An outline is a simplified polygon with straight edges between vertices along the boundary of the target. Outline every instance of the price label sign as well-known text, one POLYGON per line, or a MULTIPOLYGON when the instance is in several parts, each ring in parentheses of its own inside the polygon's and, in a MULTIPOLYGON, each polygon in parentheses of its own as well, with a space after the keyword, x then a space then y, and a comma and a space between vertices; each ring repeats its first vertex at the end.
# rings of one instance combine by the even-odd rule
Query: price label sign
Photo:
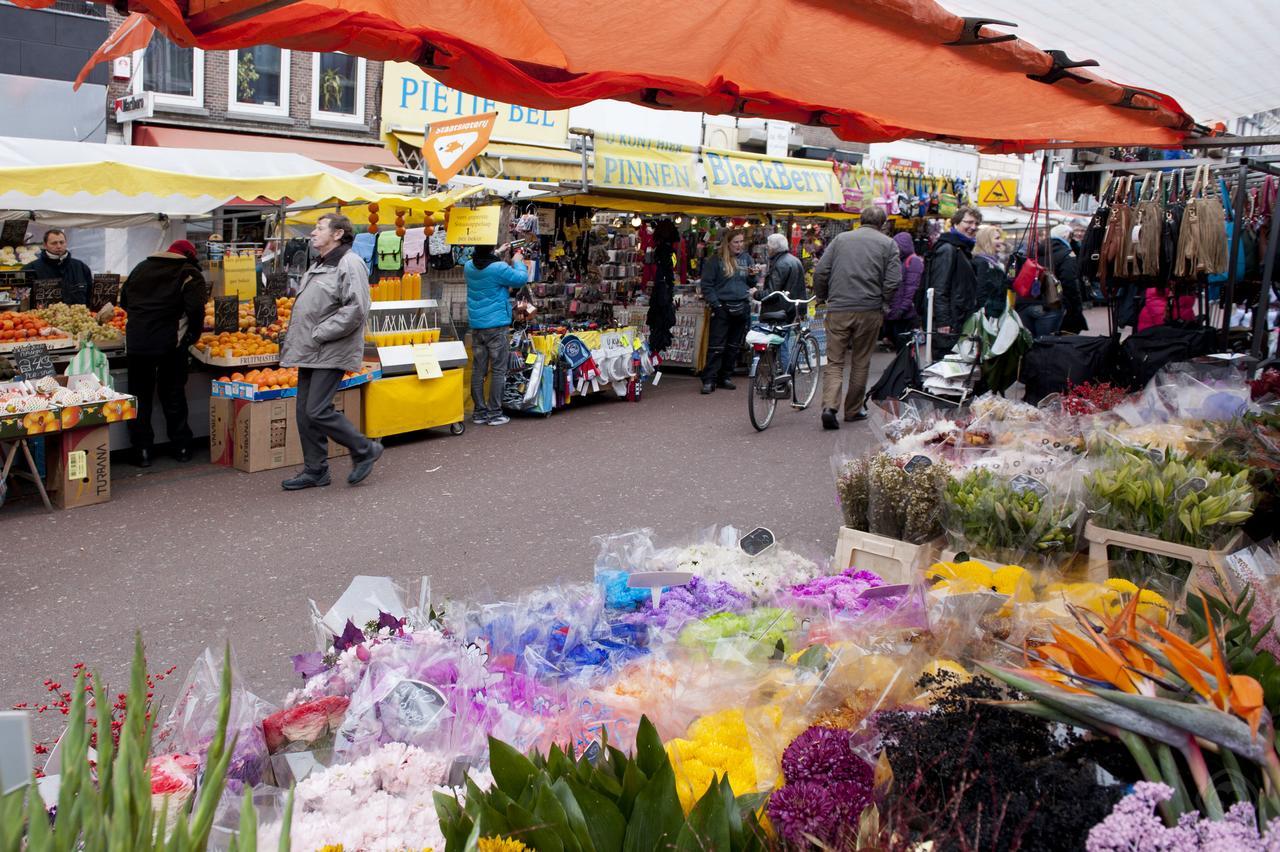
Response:
POLYGON ((32 282, 31 301, 32 307, 37 309, 62 302, 64 297, 61 279, 38 279, 32 282))
POLYGON ((107 304, 118 304, 121 284, 121 276, 114 274, 98 274, 93 276, 93 280, 90 289, 88 306, 91 312, 97 313, 107 304))
POLYGON ((34 381, 42 378, 57 375, 46 345, 39 343, 30 343, 17 346, 10 352, 9 357, 13 364, 16 374, 26 381, 34 381))
POLYGON ((255 324, 260 328, 272 325, 278 318, 277 308, 275 298, 269 295, 260 295, 254 297, 254 310, 255 324))
POLYGON ((413 359, 418 378, 424 380, 440 378, 443 374, 437 357, 432 350, 430 344, 415 344, 412 348, 413 359))
POLYGON ((214 297, 214 332, 219 333, 233 333, 239 331, 239 298, 235 296, 214 297))
POLYGON ((269 273, 265 276, 265 280, 259 285, 259 296, 268 296, 274 299, 287 296, 288 280, 288 274, 284 272, 277 273, 269 273))

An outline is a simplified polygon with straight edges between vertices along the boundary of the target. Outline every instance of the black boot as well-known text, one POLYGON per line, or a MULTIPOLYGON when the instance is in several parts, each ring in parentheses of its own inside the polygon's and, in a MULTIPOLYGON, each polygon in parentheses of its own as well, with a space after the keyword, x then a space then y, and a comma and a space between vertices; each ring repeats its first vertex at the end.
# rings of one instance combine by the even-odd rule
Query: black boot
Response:
POLYGON ((835 430, 840 428, 837 416, 837 410, 828 408, 822 410, 821 419, 823 428, 829 430, 835 430))
POLYGON ((703 380, 702 384, 701 393, 705 395, 713 392, 717 388, 714 382, 707 380, 703 380))
POLYGON ((134 465, 141 468, 149 468, 152 463, 152 451, 149 449, 139 448, 135 448, 133 454, 132 460, 134 465))
POLYGON ((729 390, 736 390, 736 385, 728 378, 723 378, 718 381, 717 386, 719 388, 729 390))

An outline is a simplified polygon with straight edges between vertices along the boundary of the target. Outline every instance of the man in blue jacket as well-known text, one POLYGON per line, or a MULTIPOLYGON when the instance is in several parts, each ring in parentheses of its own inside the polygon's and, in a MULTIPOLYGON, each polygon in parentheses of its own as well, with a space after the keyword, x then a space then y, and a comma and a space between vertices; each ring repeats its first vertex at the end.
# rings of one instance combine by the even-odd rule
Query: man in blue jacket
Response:
POLYGON ((522 253, 517 250, 510 263, 504 261, 509 245, 505 244, 495 250, 493 246, 476 246, 472 259, 463 266, 467 287, 468 322, 471 328, 473 368, 471 380, 471 394, 474 405, 473 422, 477 424, 502 425, 510 421, 503 413, 501 403, 507 375, 510 352, 510 329, 512 322, 511 290, 516 290, 528 284, 528 275, 522 253), (490 381, 488 399, 484 395, 484 382, 487 374, 490 381))

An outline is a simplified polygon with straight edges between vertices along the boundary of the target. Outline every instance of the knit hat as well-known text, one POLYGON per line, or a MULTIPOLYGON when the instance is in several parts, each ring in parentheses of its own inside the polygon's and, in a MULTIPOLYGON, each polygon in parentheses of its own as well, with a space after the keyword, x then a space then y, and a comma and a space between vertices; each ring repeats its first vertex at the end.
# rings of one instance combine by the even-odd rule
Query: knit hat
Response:
POLYGON ((914 241, 909 233, 905 232, 898 232, 893 238, 899 249, 901 260, 915 253, 914 241))
POLYGON ((1058 239, 1070 243, 1072 228, 1069 224, 1060 224, 1053 227, 1050 232, 1051 238, 1058 239))
POLYGON ((183 255, 193 261, 197 259, 197 252, 195 247, 189 240, 181 239, 173 242, 166 251, 183 255))

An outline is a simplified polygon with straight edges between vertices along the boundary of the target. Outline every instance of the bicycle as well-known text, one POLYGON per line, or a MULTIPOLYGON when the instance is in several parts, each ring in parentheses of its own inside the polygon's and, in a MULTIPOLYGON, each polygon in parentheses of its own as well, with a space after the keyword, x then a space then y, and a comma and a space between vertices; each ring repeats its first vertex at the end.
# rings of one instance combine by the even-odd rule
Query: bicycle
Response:
MULTIPOLYGON (((748 399, 750 420, 756 431, 765 431, 772 421, 779 399, 791 398, 791 406, 797 410, 804 410, 811 404, 817 390, 821 363, 818 342, 809 330, 807 310, 793 323, 785 323, 786 313, 780 310, 761 313, 757 323, 745 338, 753 353, 749 372, 750 384, 748 399), (789 337, 791 341, 788 363, 783 364, 782 347, 789 337)), ((780 292, 772 295, 798 307, 807 307, 816 297, 798 301, 780 292)))

